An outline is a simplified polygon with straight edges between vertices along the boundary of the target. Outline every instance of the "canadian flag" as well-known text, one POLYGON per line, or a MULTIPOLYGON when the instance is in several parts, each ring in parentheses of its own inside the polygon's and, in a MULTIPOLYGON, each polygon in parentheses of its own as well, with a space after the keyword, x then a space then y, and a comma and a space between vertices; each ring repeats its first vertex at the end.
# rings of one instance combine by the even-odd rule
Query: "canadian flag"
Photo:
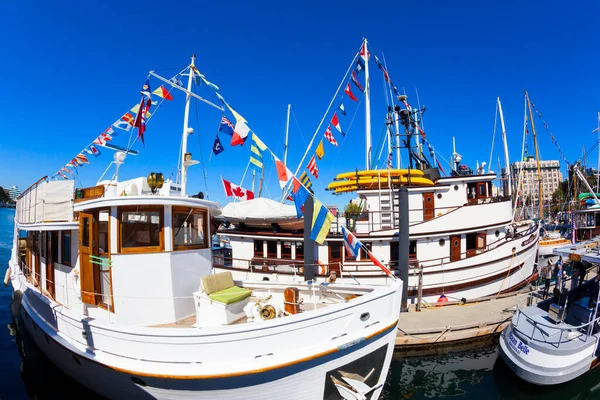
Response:
POLYGON ((234 197, 240 200, 249 200, 254 199, 254 194, 252 191, 244 189, 243 188, 228 181, 224 179, 222 179, 223 184, 225 191, 227 197, 234 197))

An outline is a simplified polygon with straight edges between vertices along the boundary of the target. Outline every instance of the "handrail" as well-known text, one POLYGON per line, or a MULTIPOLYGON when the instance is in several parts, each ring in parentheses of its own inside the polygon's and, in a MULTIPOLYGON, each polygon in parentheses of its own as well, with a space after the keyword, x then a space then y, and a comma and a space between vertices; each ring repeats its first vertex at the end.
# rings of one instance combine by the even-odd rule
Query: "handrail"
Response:
POLYGON ((44 176, 37 181, 22 192, 15 200, 19 200, 25 195, 35 188, 42 182, 47 180, 48 178, 48 176, 44 176))

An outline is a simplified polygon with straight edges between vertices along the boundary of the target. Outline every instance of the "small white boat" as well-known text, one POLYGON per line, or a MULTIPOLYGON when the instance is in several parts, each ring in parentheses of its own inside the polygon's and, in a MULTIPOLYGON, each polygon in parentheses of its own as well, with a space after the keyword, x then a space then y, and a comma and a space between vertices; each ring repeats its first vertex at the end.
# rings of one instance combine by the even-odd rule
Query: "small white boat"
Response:
MULTIPOLYGON (((186 196, 185 179, 191 156, 182 157, 183 184, 162 180, 158 174, 119 183, 116 178, 92 188, 74 190, 73 181, 40 179, 17 199, 14 240, 8 278, 14 290, 13 312, 21 317, 23 328, 47 357, 68 375, 92 390, 108 398, 287 399, 353 398, 378 399, 390 367, 401 305, 402 281, 393 279, 388 286, 318 284, 314 282, 234 281, 231 272, 213 273, 211 218, 221 215, 221 207, 215 202, 186 196)), ((189 93, 196 68, 193 63, 187 69, 189 93)), ((187 125, 188 95, 183 137, 184 151, 189 130, 187 125)), ((123 164, 122 153, 117 153, 117 165, 123 164)), ((176 82, 172 87, 182 89, 176 82)))
MULTIPOLYGON (((573 380, 596 366, 599 358, 598 345, 600 338, 598 308, 598 281, 595 277, 579 288, 567 292, 564 288, 563 293, 538 302, 538 296, 534 293, 526 294, 527 299, 518 303, 511 325, 502 332, 500 343, 500 354, 508 366, 519 378, 537 385, 554 385, 573 380)), ((587 261, 597 263, 600 259, 597 248, 599 241, 593 241, 555 249, 556 254, 566 256, 575 261, 587 261)))

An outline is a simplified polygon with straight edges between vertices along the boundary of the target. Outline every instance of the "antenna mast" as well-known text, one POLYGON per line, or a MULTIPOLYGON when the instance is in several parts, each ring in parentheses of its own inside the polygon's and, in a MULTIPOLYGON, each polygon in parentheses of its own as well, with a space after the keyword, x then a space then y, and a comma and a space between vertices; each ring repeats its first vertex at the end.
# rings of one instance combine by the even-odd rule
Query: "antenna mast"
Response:
POLYGON ((193 129, 189 128, 188 124, 189 120, 189 113, 191 97, 190 93, 192 85, 193 67, 196 56, 192 54, 191 63, 188 72, 188 79, 186 101, 184 116, 184 121, 182 137, 181 172, 181 195, 185 197, 186 196, 187 178, 187 167, 191 165, 190 160, 187 159, 187 136, 193 133, 193 129))
POLYGON ((370 90, 369 67, 369 63, 368 42, 366 38, 364 38, 362 52, 364 52, 365 64, 365 118, 366 156, 365 154, 366 170, 371 169, 371 129, 370 106, 370 90))
POLYGON ((511 175, 508 150, 506 133, 505 124, 503 116, 503 112, 500 99, 498 96, 497 99, 502 129, 502 135, 505 157, 506 172, 507 180, 507 194, 504 195, 512 196, 512 186, 511 175))
POLYGON ((289 124, 290 120, 290 114, 291 104, 288 104, 287 113, 287 118, 285 136, 284 150, 283 163, 286 167, 287 165, 288 143, 289 124))

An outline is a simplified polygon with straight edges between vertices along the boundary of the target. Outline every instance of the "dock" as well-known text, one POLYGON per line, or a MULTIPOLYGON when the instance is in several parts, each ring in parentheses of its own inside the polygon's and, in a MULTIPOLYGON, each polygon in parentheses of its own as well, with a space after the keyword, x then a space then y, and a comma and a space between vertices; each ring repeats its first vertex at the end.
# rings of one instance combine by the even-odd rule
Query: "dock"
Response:
POLYGON ((402 313, 395 345, 395 357, 403 357, 433 355, 472 349, 496 343, 501 332, 509 324, 516 309, 517 301, 526 302, 527 296, 517 296, 527 291, 522 291, 514 293, 477 299, 471 302, 462 303, 458 302, 446 303, 442 305, 433 304, 418 311, 411 307, 407 313, 402 313))

